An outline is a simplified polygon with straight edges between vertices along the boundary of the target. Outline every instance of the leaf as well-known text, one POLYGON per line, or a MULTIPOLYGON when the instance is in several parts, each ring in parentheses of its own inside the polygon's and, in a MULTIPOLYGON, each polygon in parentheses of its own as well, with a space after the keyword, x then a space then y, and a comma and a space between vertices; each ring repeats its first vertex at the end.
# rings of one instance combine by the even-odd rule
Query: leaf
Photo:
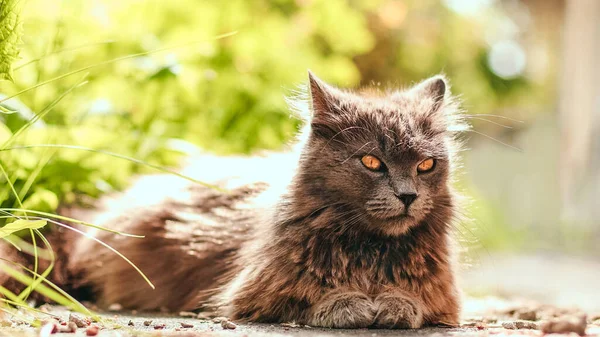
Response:
POLYGON ((17 45, 21 43, 22 27, 21 22, 17 12, 17 4, 18 0, 0 0, 0 79, 8 80, 12 81, 12 64, 19 55, 19 50, 17 45))
POLYGON ((48 210, 52 211, 58 208, 59 201, 57 195, 53 192, 47 189, 42 188, 38 187, 28 198, 23 201, 23 208, 35 209, 40 210, 48 210))
POLYGON ((39 229, 45 226, 48 223, 44 220, 33 220, 19 219, 0 228, 0 238, 3 238, 11 234, 24 229, 39 229))

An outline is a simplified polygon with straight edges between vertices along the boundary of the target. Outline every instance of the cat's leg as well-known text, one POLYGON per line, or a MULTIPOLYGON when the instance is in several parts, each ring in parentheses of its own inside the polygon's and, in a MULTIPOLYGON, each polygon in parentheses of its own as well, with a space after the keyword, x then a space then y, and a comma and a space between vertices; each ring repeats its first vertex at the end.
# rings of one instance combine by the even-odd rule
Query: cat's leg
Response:
POLYGON ((363 293, 346 289, 337 289, 325 294, 317 304, 313 305, 309 318, 308 324, 314 326, 338 328, 366 328, 373 324, 376 312, 376 308, 371 298, 363 293))
POLYGON ((412 329, 420 328, 423 324, 423 307, 417 299, 402 291, 393 291, 391 292, 384 292, 376 297, 374 302, 377 309, 374 326, 380 328, 389 328, 412 329))

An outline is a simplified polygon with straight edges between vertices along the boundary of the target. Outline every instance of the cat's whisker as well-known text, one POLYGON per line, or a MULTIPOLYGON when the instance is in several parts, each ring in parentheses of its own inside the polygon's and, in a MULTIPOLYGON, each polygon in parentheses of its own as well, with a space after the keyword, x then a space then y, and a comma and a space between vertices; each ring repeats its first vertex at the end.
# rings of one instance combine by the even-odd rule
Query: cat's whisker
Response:
POLYGON ((490 114, 465 114, 461 115, 465 118, 482 117, 489 117, 502 119, 517 123, 524 123, 524 121, 515 119, 508 117, 500 115, 490 114))
POLYGON ((335 138, 344 132, 355 129, 361 129, 369 132, 371 131, 363 127, 357 126, 349 126, 351 127, 347 127, 338 132, 327 141, 327 143, 317 152, 322 152, 335 138))
POLYGON ((468 130, 465 132, 472 132, 479 135, 483 136, 496 142, 503 145, 515 150, 519 152, 523 152, 523 150, 522 149, 517 147, 501 141, 493 137, 481 132, 474 130, 468 130))
POLYGON ((470 117, 470 119, 477 120, 485 121, 486 122, 492 124, 508 129, 513 129, 513 127, 511 126, 500 123, 490 120, 484 118, 476 117, 470 117))
MULTIPOLYGON (((355 151, 347 158, 343 161, 340 163, 343 164, 345 163, 352 158, 364 148, 364 147, 373 142, 374 141, 369 141, 363 145, 358 149, 355 151)), ((372 149, 371 151, 373 151, 372 149)))

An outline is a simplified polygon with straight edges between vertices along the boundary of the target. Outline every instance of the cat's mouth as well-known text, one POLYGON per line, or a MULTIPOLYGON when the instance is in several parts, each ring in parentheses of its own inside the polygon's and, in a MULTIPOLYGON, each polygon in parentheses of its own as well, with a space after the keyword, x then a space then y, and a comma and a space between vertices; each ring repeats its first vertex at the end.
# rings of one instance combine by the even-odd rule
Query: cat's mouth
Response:
POLYGON ((408 221, 414 219, 414 217, 404 210, 394 210, 390 209, 384 211, 380 210, 373 212, 369 212, 371 216, 377 219, 382 220, 391 221, 395 220, 400 221, 408 221))

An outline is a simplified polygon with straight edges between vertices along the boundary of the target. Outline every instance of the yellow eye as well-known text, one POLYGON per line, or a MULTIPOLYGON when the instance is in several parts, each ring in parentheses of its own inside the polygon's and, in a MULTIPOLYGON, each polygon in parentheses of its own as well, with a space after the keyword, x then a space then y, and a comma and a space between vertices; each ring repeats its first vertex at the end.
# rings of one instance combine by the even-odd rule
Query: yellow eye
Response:
POLYGON ((380 170, 382 166, 382 162, 377 158, 371 155, 366 155, 361 158, 361 161, 365 166, 366 167, 371 170, 376 171, 380 170))
POLYGON ((432 158, 428 158, 420 163, 417 167, 418 174, 419 173, 423 173, 431 171, 434 168, 435 164, 435 160, 432 158))

